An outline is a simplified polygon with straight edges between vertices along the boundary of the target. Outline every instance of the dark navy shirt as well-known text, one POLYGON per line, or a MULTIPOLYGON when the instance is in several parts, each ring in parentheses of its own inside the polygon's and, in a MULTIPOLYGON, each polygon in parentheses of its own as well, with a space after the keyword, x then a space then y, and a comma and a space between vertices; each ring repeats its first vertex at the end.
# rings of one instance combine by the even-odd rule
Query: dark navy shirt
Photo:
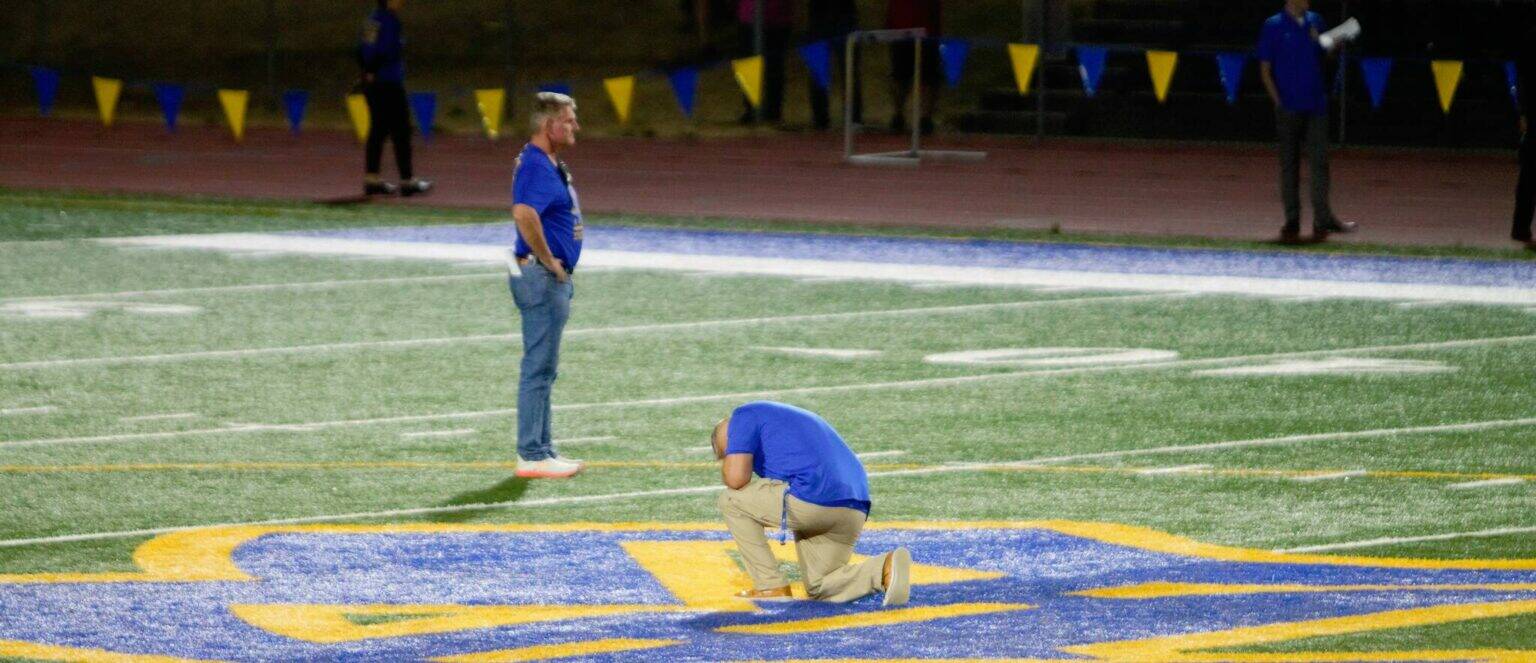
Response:
POLYGON ((1279 94, 1281 106, 1292 113, 1323 114, 1327 112, 1327 93, 1323 78, 1323 63, 1326 53, 1317 40, 1318 36, 1326 31, 1326 24, 1318 13, 1308 11, 1301 22, 1284 10, 1267 19, 1261 30, 1257 56, 1260 61, 1270 63, 1273 78, 1279 94))
MULTIPOLYGON (((558 166, 538 147, 529 142, 518 157, 512 185, 513 204, 527 205, 539 214, 544 236, 553 256, 564 264, 567 271, 573 271, 580 257, 584 231, 578 197, 563 162, 558 166)), ((531 249, 519 232, 514 251, 519 258, 531 254, 531 249)))
POLYGON ((729 424, 726 454, 748 453, 753 455, 753 471, 760 477, 787 482, 789 494, 803 501, 822 506, 852 508, 868 514, 871 505, 867 476, 861 462, 834 429, 818 415, 795 406, 769 401, 756 401, 735 408, 729 424))
POLYGON ((403 54, 403 42, 401 22, 395 13, 386 9, 378 9, 372 12, 364 24, 362 39, 359 50, 359 59, 364 72, 374 74, 374 81, 402 83, 404 75, 403 54))

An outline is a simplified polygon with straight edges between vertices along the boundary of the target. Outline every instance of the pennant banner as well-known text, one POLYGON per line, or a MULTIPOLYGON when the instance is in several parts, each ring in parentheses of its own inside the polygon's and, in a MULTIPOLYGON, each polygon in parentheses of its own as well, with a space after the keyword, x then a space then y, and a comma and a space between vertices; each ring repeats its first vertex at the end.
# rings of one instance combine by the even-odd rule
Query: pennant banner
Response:
POLYGON ((492 140, 498 140, 502 120, 505 95, 504 89, 499 88, 493 89, 476 89, 475 94, 477 106, 481 114, 484 129, 488 137, 492 140))
POLYGON ((831 84, 831 52, 828 40, 823 40, 805 44, 797 49, 800 56, 810 73, 814 84, 820 89, 824 91, 829 89, 831 84))
POLYGON ((430 141, 435 120, 436 104, 436 94, 429 92, 410 93, 409 101, 419 129, 424 141, 430 141))
POLYGON ((1039 56, 1040 47, 1035 44, 1027 44, 1009 43, 1008 50, 1017 86, 1020 95, 1027 95, 1039 56))
POLYGON ((1448 114, 1454 100, 1454 96, 1463 72, 1463 62, 1451 60, 1433 60, 1431 65, 1436 84, 1443 113, 1448 114))
POLYGON ((221 89, 216 93, 223 109, 233 136, 236 142, 240 142, 243 138, 249 95, 247 90, 221 89))
POLYGON ((752 56, 731 61, 735 78, 753 108, 760 106, 763 78, 764 61, 762 56, 752 56))
POLYGON ((184 86, 167 83, 157 83, 152 86, 154 95, 160 107, 168 130, 174 132, 176 128, 177 120, 184 97, 184 86))
POLYGON ((115 110, 122 86, 122 81, 118 79, 112 79, 92 76, 92 82, 100 115, 105 126, 110 127, 114 121, 115 110))
POLYGON ((1085 93, 1089 97, 1095 96, 1106 63, 1107 51, 1104 47, 1088 46, 1077 46, 1075 51, 1079 64, 1078 69, 1085 93))
POLYGON ((1363 79, 1367 87, 1373 108, 1380 108, 1383 100, 1393 62, 1392 58, 1382 57, 1373 57, 1371 58, 1361 58, 1360 63, 1363 79))
POLYGON ((963 39, 948 38, 940 40, 939 51, 947 84, 952 88, 957 88, 962 77, 965 65, 970 49, 970 43, 963 39))
POLYGON ((553 92, 566 95, 571 97, 573 89, 569 83, 556 81, 539 84, 536 91, 543 92, 553 92))
POLYGON ((668 76, 674 95, 681 110, 685 117, 692 118, 693 114, 698 72, 696 68, 689 67, 670 72, 668 76))
POLYGON ((57 71, 41 67, 30 67, 38 100, 40 114, 45 117, 49 115, 56 99, 61 77, 57 71))
POLYGON ((1513 61, 1506 61, 1504 67, 1509 90, 1511 98, 1518 110, 1519 104, 1518 75, 1517 64, 1513 61))
POLYGON ((635 83, 635 76, 627 76, 604 79, 604 86, 612 102, 617 117, 621 126, 627 125, 629 119, 635 83))
POLYGON ((1159 103, 1165 103, 1169 87, 1177 64, 1178 56, 1177 52, 1157 50, 1147 50, 1146 55, 1150 75, 1154 86, 1154 92, 1159 103))
POLYGON ((351 94, 346 97, 347 108, 359 143, 365 142, 370 128, 370 114, 365 96, 361 94, 351 94))
POLYGON ((1248 59, 1248 55, 1244 53, 1221 53, 1216 56, 1221 82, 1226 92, 1227 103, 1231 105, 1236 103, 1240 89, 1241 82, 1248 59))
POLYGON ((304 117, 308 100, 308 91, 296 89, 289 89, 284 92, 282 97, 291 131, 296 134, 300 132, 300 127, 304 117))

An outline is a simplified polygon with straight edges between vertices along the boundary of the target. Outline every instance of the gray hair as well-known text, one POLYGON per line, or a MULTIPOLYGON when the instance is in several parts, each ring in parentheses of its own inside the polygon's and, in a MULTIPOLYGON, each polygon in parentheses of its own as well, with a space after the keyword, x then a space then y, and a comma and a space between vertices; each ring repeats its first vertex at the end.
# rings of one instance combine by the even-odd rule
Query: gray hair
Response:
POLYGON ((576 109, 576 101, 568 95, 556 92, 544 91, 536 94, 533 108, 530 114, 530 127, 532 132, 537 133, 542 129, 546 121, 559 115, 564 108, 576 109))

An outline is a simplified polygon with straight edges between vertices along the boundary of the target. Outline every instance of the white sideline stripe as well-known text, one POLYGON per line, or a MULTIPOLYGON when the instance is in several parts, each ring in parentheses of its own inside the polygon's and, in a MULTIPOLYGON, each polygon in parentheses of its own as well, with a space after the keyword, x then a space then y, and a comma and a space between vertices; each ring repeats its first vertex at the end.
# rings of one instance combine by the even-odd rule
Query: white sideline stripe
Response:
MULTIPOLYGON (((280 290, 295 290, 324 289, 353 286, 471 280, 497 276, 505 276, 505 272, 488 272, 479 274, 463 274, 413 277, 396 277, 368 279, 334 280, 282 283, 180 288, 149 290, 101 292, 63 295, 16 297, 0 299, 0 303, 9 302, 145 297, 224 292, 258 292, 280 290)), ((489 265, 482 263, 477 265, 483 268, 489 265)))
POLYGON ((1489 487, 1509 486, 1525 483, 1524 479, 1517 477, 1502 478, 1465 482, 1452 484, 1445 486, 1448 489, 1475 489, 1489 487))
MULTIPOLYGON (((1180 274, 1149 274, 983 267, 957 270, 949 266, 906 263, 844 262, 795 258, 698 255, 592 249, 583 252, 584 265, 696 272, 715 272, 791 277, 838 277, 901 282, 940 282, 1086 288, 1103 290, 1241 294, 1273 296, 1314 296, 1395 301, 1440 301, 1536 306, 1536 288, 1400 283, 1388 283, 1180 274)), ((500 246, 366 240, 238 233, 104 239, 98 241, 112 245, 167 246, 220 250, 276 250, 310 254, 385 255, 451 261, 501 259, 505 249, 500 246)))
MULTIPOLYGON (((1163 293, 1079 298, 877 310, 767 317, 724 319, 670 323, 660 323, 613 327, 578 328, 564 331, 566 337, 621 333, 639 333, 725 326, 832 320, 868 317, 961 313, 1082 303, 1119 302, 1188 297, 1186 293, 1163 293)), ((116 365, 194 360, 226 359, 240 357, 324 352, 370 348, 406 348, 517 340, 520 334, 488 334, 483 335, 349 342, 288 346, 113 357, 95 357, 40 360, 0 364, 2 370, 30 370, 77 366, 116 365)))
MULTIPOLYGON (((1536 335, 1526 335, 1397 345, 1199 359, 1105 366, 1034 370, 874 383, 861 383, 633 400, 554 405, 551 409, 560 411, 602 408, 659 406, 797 395, 897 388, 926 388, 1021 378, 1135 370, 1173 369, 1277 358, 1474 346, 1495 343, 1536 340, 1536 335)), ((515 407, 490 410, 397 416, 378 418, 266 425, 252 424, 214 429, 67 438, 54 438, 0 442, 0 448, 171 438, 196 435, 278 430, 300 431, 331 427, 496 417, 515 413, 515 407)), ((1384 429, 1386 433, 1478 430, 1535 424, 1536 417, 1406 429, 1384 429)), ((1129 452, 1107 452, 1060 457, 1037 462, 1065 461, 1146 453, 1133 450, 1129 452)), ((1319 436, 1304 435, 1278 439, 1288 441, 1308 441, 1319 436)), ((1346 435, 1367 436, 1383 434, 1374 430, 1346 435)), ((1167 450, 1200 449, 1206 445, 1191 445, 1167 450)), ((1248 447, 1253 441, 1219 444, 1248 447)), ((1320 434, 1322 439, 1329 439, 1336 434, 1320 434)))
POLYGON ((172 413, 144 415, 120 418, 119 421, 125 423, 190 419, 197 418, 201 415, 195 413, 185 412, 183 413, 172 413))
POLYGON ((1536 532, 1536 527, 1509 527, 1466 532, 1462 532, 1406 537, 1387 537, 1360 541, 1306 546, 1274 550, 1280 553, 1305 553, 1352 549, 1419 542, 1451 540, 1463 538, 1474 538, 1491 537, 1536 532))
POLYGON ((1290 479, 1299 482, 1312 482, 1343 479, 1364 476, 1368 473, 1364 470, 1350 470, 1336 472, 1296 476, 1290 479))
MULTIPOLYGON (((701 486, 593 495, 561 497, 472 505, 429 507, 295 518, 66 535, 25 539, 0 540, 0 548, 52 543, 128 538, 207 528, 249 525, 294 524, 470 511, 520 508, 711 492, 718 490, 718 485, 701 486)), ((1451 430, 1479 430, 1504 426, 1536 424, 1536 418, 1527 419, 1492 421, 1284 437, 1191 445, 1182 445, 1004 462, 954 464, 868 473, 869 477, 895 477, 1014 468, 1085 459, 1218 449, 1365 437, 1451 430)), ((1400 542, 1396 540, 1376 540, 1369 542, 1287 550, 1278 552, 1302 552, 1331 549, 1335 546, 1358 547, 1400 542)), ((1485 533, 1436 535, 1446 539, 1464 536, 1490 536, 1536 530, 1532 528, 1512 530, 1495 530, 1485 533)), ((1405 540, 1435 540, 1431 537, 1405 540)))
POLYGON ((24 407, 18 408, 0 409, 0 416, 13 416, 39 414, 48 414, 56 411, 56 407, 52 406, 38 406, 36 407, 24 407))
POLYGON ((1142 476, 1152 476, 1172 474, 1180 474, 1206 470, 1212 467, 1208 464, 1191 464, 1185 465, 1138 470, 1136 474, 1142 476))
POLYGON ((405 439, 430 438, 437 438, 458 437, 472 435, 479 431, 476 429, 452 429, 454 430, 409 432, 399 435, 405 439))
POLYGON ((864 452, 854 454, 860 458, 872 458, 898 456, 904 455, 908 453, 906 450, 882 450, 884 451, 864 452))

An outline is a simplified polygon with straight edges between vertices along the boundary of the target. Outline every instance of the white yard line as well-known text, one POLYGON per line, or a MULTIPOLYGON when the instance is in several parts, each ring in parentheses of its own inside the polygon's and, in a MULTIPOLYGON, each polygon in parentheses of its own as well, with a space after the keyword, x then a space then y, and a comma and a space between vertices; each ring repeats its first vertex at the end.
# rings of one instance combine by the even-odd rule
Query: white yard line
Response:
POLYGON ((35 407, 22 407, 16 408, 0 409, 0 416, 16 416, 27 415, 46 414, 55 412, 57 408, 53 406, 37 406, 35 407))
POLYGON ((1291 477, 1291 480, 1299 482, 1313 482, 1344 479, 1366 476, 1368 471, 1362 470, 1348 470, 1344 471, 1315 474, 1309 474, 1291 477))
POLYGON ((706 453, 713 453, 714 451, 713 447, 708 445, 703 446, 691 447, 684 450, 687 453, 693 454, 706 453))
MULTIPOLYGON (((517 340, 519 334, 489 334, 485 335, 349 342, 129 356, 72 358, 29 361, 0 364, 0 370, 35 370, 83 366, 122 365, 198 360, 215 360, 270 355, 281 355, 365 349, 391 349, 441 346, 462 343, 479 343, 517 340)), ((983 311, 1088 303, 1134 301, 1188 297, 1182 293, 1134 295, 945 306, 745 318, 571 329, 563 333, 566 338, 591 335, 656 332, 729 326, 836 320, 870 317, 941 314, 960 314, 983 311)))
POLYGON ((1361 541, 1306 546, 1275 550, 1281 553, 1312 553, 1421 542, 1452 540, 1464 538, 1483 538, 1536 532, 1536 527, 1509 527, 1474 531, 1403 537, 1386 537, 1361 541))
POLYGON ((1395 304, 1395 307, 1402 309, 1431 308, 1448 306, 1454 304, 1454 302, 1433 300, 1423 301, 1402 302, 1395 304))
POLYGON ((1173 474, 1181 474, 1201 471, 1210 469, 1211 465, 1207 464, 1189 464, 1185 465, 1137 470, 1136 474, 1142 476, 1153 476, 1173 474))
MULTIPOLYGON (((495 276, 504 277, 506 272, 488 272, 477 274, 464 274, 429 276, 339 280, 201 287, 127 291, 118 291, 40 296, 0 298, 0 303, 11 302, 144 297, 169 296, 188 294, 256 292, 295 290, 330 289, 343 287, 472 280, 484 279, 495 276)), ((483 269, 488 264, 480 263, 483 269)))
POLYGON ((400 437, 404 439, 435 438, 461 437, 475 434, 479 431, 476 429, 452 429, 454 430, 432 431, 425 431, 401 433, 400 437))
POLYGON ((1516 477, 1501 478, 1457 483, 1444 486, 1448 489, 1454 489, 1458 490, 1467 489, 1474 489, 1518 485, 1524 483, 1524 479, 1516 477))
POLYGON ((884 451, 864 452, 854 454, 861 459, 868 458, 891 457, 904 455, 908 453, 906 450, 882 450, 884 451))
POLYGON ((144 415, 120 418, 119 421, 126 423, 177 420, 193 419, 198 418, 200 415, 196 413, 184 412, 182 413, 172 413, 144 415))
POLYGON ((619 439, 615 436, 591 436, 587 437, 578 437, 554 440, 554 444, 559 445, 585 444, 592 443, 607 442, 619 439))

